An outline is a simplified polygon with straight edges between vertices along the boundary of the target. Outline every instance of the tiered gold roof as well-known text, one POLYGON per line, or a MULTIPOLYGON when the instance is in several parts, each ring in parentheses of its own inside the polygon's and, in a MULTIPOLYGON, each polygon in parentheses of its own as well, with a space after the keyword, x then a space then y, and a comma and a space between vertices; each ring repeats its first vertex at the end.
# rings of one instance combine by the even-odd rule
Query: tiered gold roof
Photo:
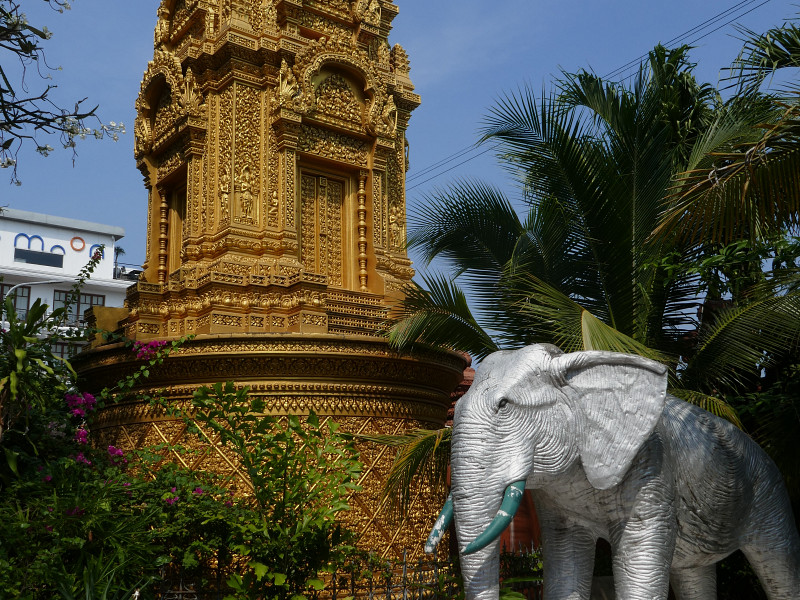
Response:
MULTIPOLYGON (((145 73, 137 103, 135 157, 149 195, 146 259, 142 279, 129 289, 125 311, 94 309, 97 322, 139 341, 195 335, 139 388, 141 393, 187 402, 198 386, 231 379, 263 398, 269 414, 302 414, 312 410, 354 432, 395 433, 417 427, 439 427, 444 421, 451 389, 460 381, 464 360, 455 354, 429 351, 409 357, 393 353, 379 331, 390 308, 414 275, 405 248, 405 173, 407 169, 406 130, 412 110, 421 104, 409 77, 409 59, 400 45, 390 46, 387 38, 398 9, 390 0, 163 0, 158 10, 154 56, 145 73)), ((393 457, 390 450, 366 444, 361 447, 365 470, 347 522, 358 533, 361 547, 398 558, 406 547, 417 557, 441 499, 429 489, 416 489, 411 514, 399 523, 388 518, 380 493, 393 457)), ((139 399, 106 408, 95 427, 102 442, 125 448, 185 441, 184 426, 139 399)), ((99 341, 75 361, 81 373, 95 388, 109 383, 136 366, 135 356, 124 346, 99 341)), ((202 451, 191 466, 227 470, 240 479, 237 468, 217 446, 202 451)))

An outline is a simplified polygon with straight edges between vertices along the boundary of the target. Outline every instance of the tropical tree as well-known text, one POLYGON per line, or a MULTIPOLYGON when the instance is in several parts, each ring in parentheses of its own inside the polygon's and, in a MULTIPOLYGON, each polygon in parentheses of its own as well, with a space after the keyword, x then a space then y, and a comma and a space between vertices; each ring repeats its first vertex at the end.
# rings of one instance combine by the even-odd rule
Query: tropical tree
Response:
MULTIPOLYGON (((51 92, 56 86, 51 83, 53 69, 47 65, 44 54, 44 43, 53 36, 46 26, 30 22, 23 10, 21 0, 0 0, 0 168, 11 168, 11 181, 17 184, 17 160, 20 150, 25 143, 32 143, 39 154, 46 156, 55 149, 48 142, 54 135, 63 147, 71 149, 75 153, 76 141, 87 137, 102 138, 107 136, 116 141, 119 133, 125 133, 124 125, 113 123, 106 125, 99 122, 93 127, 87 125, 98 107, 88 108, 84 105, 85 99, 77 100, 73 106, 63 106, 52 98, 51 92), (41 78, 43 85, 34 91, 34 86, 27 74, 32 71, 41 78)), ((70 9, 70 2, 63 0, 43 0, 57 13, 70 9)))
MULTIPOLYGON (((759 255, 770 251, 771 238, 757 236, 758 248, 742 235, 711 242, 677 228, 656 230, 661 216, 675 214, 676 199, 664 204, 674 190, 676 176, 717 150, 757 143, 762 134, 758 124, 781 122, 783 111, 772 98, 752 90, 724 101, 713 87, 696 82, 686 47, 670 50, 657 46, 631 82, 608 82, 587 71, 564 75, 551 93, 538 96, 527 88, 500 100, 487 119, 483 140, 497 143, 504 166, 520 185, 524 216, 502 192, 481 182, 461 182, 429 196, 413 216, 409 244, 419 249, 425 261, 442 260, 452 268, 450 276, 433 274, 411 289, 388 335, 400 350, 419 343, 449 346, 481 358, 492 351, 537 342, 552 342, 567 351, 596 349, 635 353, 667 363, 671 368, 671 392, 737 422, 736 416, 721 396, 745 387, 767 360, 790 347, 800 330, 800 303, 783 278, 761 272, 759 255)), ((396 471, 419 469, 438 434, 417 431, 414 444, 400 455, 396 471)), ((403 495, 399 486, 388 493, 403 495)))

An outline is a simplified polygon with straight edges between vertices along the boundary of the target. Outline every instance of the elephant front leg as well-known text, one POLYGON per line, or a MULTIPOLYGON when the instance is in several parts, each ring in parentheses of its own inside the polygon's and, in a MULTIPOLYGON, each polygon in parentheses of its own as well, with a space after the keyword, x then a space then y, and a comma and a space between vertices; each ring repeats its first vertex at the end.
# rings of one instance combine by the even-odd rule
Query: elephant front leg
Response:
POLYGON ((558 518, 543 515, 540 509, 543 549, 544 583, 544 597, 548 600, 590 600, 596 539, 588 529, 577 525, 570 525, 558 518))
POLYGON ((677 526, 671 507, 663 505, 655 506, 640 506, 634 508, 629 518, 612 532, 614 550, 613 569, 617 597, 629 600, 664 600, 668 599, 670 569, 676 541, 677 526))

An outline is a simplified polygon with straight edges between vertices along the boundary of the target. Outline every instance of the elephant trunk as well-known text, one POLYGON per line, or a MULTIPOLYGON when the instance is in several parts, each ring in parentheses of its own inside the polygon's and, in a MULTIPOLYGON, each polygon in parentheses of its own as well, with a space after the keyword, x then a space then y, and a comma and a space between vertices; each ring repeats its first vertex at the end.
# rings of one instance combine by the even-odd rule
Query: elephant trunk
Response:
POLYGON ((470 427, 464 422, 454 429, 451 463, 452 471, 452 494, 456 531, 460 553, 460 564, 467 600, 497 600, 499 596, 499 574, 500 534, 513 517, 521 499, 524 482, 517 482, 505 495, 506 501, 503 505, 503 493, 508 481, 502 481, 503 475, 493 470, 489 449, 474 437, 469 442, 470 427))
POLYGON ((460 555, 460 567, 463 578, 466 600, 499 600, 499 565, 500 539, 496 538, 475 552, 466 553, 466 547, 490 526, 496 511, 496 504, 493 510, 478 498, 460 498, 456 495, 455 499, 456 521, 456 530, 460 555))

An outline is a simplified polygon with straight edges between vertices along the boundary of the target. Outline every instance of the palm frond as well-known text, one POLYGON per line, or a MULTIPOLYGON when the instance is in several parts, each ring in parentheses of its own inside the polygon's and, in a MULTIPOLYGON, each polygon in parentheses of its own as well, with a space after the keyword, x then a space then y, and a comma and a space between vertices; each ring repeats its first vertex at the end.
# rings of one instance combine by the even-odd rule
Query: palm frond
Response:
POLYGON ((693 390, 677 388, 670 388, 669 392, 675 396, 685 401, 695 405, 717 416, 725 419, 729 421, 742 430, 744 428, 734 407, 729 404, 722 398, 693 390))
POLYGON ((384 499, 388 499, 392 508, 402 516, 407 513, 413 498, 411 491, 421 484, 428 485, 437 490, 445 490, 447 474, 450 458, 451 428, 434 430, 416 429, 405 435, 392 436, 388 435, 372 435, 360 434, 353 436, 366 441, 399 448, 384 488, 384 499))
POLYGON ((522 231, 522 225, 514 208, 502 192, 495 188, 478 181, 463 181, 454 184, 445 190, 439 190, 424 198, 422 202, 410 215, 409 247, 420 249, 427 264, 437 257, 446 259, 452 263, 457 274, 472 272, 482 277, 498 277, 503 266, 511 257, 514 247, 522 231))
POLYGON ((795 23, 788 22, 760 34, 742 26, 738 28, 744 42, 743 47, 739 55, 728 70, 730 74, 726 79, 734 81, 738 88, 740 94, 752 90, 757 90, 766 79, 776 71, 783 68, 800 66, 800 29, 795 23))
POLYGON ((390 320, 388 333, 390 344, 401 351, 409 350, 417 343, 446 347, 466 352, 479 359, 499 349, 497 345, 490 335, 485 331, 473 316, 464 294, 459 287, 445 276, 434 274, 423 278, 423 282, 427 289, 413 283, 406 291, 406 295, 397 308, 397 314, 390 320))
POLYGON ((700 330, 697 348, 688 361, 682 377, 685 386, 700 390, 713 388, 735 390, 743 385, 748 377, 758 376, 757 370, 768 365, 770 361, 795 346, 800 338, 800 293, 794 292, 774 296, 756 289, 752 291, 754 297, 741 304, 721 309, 711 323, 704 323, 700 330))
POLYGON ((760 107, 749 116, 740 111, 732 111, 709 131, 695 155, 696 166, 678 175, 667 201, 669 205, 656 232, 667 234, 679 232, 683 237, 696 240, 700 239, 728 243, 743 236, 753 240, 762 239, 800 223, 800 146, 800 102, 783 107, 783 113, 775 120, 760 107), (755 129, 754 117, 772 118, 755 129))
POLYGON ((526 317, 530 328, 539 341, 553 343, 566 352, 585 350, 606 350, 640 355, 662 362, 668 362, 668 357, 662 353, 646 346, 603 322, 573 299, 546 283, 532 276, 517 278, 514 282, 515 288, 509 292, 510 297, 516 297, 515 310, 526 317))

